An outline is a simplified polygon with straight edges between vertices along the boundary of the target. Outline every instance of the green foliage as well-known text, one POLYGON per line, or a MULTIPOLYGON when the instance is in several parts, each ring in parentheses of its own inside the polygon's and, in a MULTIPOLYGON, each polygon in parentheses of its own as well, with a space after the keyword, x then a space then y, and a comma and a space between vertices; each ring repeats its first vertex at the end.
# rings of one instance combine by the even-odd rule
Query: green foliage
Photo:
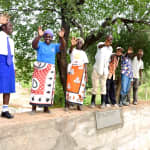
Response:
POLYGON ((60 79, 58 73, 56 76, 56 82, 57 80, 55 87, 55 98, 54 96, 55 101, 54 102, 55 106, 60 107, 60 106, 64 106, 65 100, 65 99, 62 86, 60 82, 60 79))
POLYGON ((150 44, 149 33, 146 31, 142 31, 141 28, 136 31, 136 30, 132 32, 126 32, 128 31, 124 29, 123 28, 119 34, 119 37, 114 39, 113 44, 114 49, 118 46, 120 46, 124 48, 126 52, 126 50, 127 50, 129 46, 133 47, 135 55, 137 53, 138 49, 143 49, 144 51, 144 56, 143 58, 145 66, 145 71, 150 65, 150 61, 149 57, 150 51, 149 52, 150 44))

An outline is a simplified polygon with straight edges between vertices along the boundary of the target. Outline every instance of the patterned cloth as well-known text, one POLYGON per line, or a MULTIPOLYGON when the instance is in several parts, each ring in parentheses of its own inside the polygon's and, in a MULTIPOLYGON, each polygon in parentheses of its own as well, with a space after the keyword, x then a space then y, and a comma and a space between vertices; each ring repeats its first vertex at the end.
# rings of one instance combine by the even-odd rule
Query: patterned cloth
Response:
POLYGON ((67 77, 67 83, 66 98, 67 101, 79 104, 83 104, 84 96, 85 98, 85 89, 86 85, 85 76, 85 69, 84 64, 82 65, 72 65, 71 68, 70 72, 68 72, 67 77))
POLYGON ((115 80, 115 72, 119 62, 119 58, 117 58, 117 57, 114 53, 111 57, 111 61, 109 63, 109 70, 108 79, 111 79, 113 75, 113 80, 115 80))
POLYGON ((132 79, 133 77, 132 64, 132 63, 131 59, 127 56, 122 56, 121 59, 121 74, 123 74, 132 79))
POLYGON ((34 65, 34 72, 32 78, 32 84, 31 95, 30 104, 32 105, 47 106, 51 106, 53 104, 54 100, 55 82, 55 65, 51 64, 49 64, 41 62, 35 62, 34 65))

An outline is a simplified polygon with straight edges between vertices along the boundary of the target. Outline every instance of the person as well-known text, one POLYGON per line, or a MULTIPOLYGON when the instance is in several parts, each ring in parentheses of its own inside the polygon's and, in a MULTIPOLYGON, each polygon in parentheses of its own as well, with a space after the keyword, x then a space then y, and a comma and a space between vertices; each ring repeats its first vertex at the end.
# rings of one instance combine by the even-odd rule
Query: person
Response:
POLYGON ((3 95, 3 103, 1 117, 2 117, 10 119, 14 117, 9 111, 8 105, 9 105, 10 98, 10 94, 13 93, 15 93, 15 78, 14 61, 14 42, 10 37, 9 35, 11 35, 13 31, 13 26, 9 19, 9 16, 7 15, 0 15, 0 52, 0 93, 4 94, 3 95))
POLYGON ((92 88, 93 86, 92 90, 91 105, 92 108, 95 107, 95 100, 97 92, 98 87, 98 83, 100 79, 101 89, 101 108, 105 108, 106 98, 106 82, 108 74, 108 69, 110 57, 112 53, 113 50, 111 45, 112 43, 112 35, 108 35, 106 38, 105 42, 99 42, 97 46, 98 50, 95 57, 96 62, 95 63, 93 67, 92 78, 92 88))
POLYGON ((56 54, 60 52, 60 50, 64 50, 65 48, 66 43, 64 39, 64 36, 65 32, 63 28, 59 33, 60 43, 52 43, 52 40, 54 35, 52 30, 50 29, 43 31, 41 26, 38 29, 38 36, 33 40, 32 44, 33 50, 34 48, 37 52, 37 60, 34 64, 34 72, 32 78, 32 83, 31 94, 30 103, 32 106, 32 112, 36 112, 36 106, 44 107, 44 111, 45 113, 49 113, 50 112, 48 108, 49 106, 53 105, 54 101, 55 83, 55 58, 56 54), (44 38, 44 42, 43 42, 39 40, 43 37, 44 38))
POLYGON ((85 97, 85 93, 86 83, 88 79, 87 74, 87 69, 88 59, 86 54, 82 49, 82 48, 84 44, 84 40, 80 37, 77 38, 73 37, 71 41, 71 47, 69 51, 71 59, 71 63, 68 65, 67 82, 66 95, 67 109, 71 103, 76 104, 77 104, 77 109, 81 111, 82 109, 83 102, 85 97))
POLYGON ((128 106, 130 104, 127 101, 127 95, 130 88, 131 81, 133 78, 132 63, 131 63, 133 56, 133 48, 131 47, 129 47, 126 54, 125 55, 121 57, 121 89, 120 96, 119 105, 121 108, 124 104, 124 106, 128 106))
MULTIPOLYGON (((144 54, 142 49, 139 49, 137 54, 138 55, 134 56, 132 63, 133 73, 133 84, 132 82, 133 90, 133 104, 136 105, 137 105, 138 99, 138 88, 142 81, 142 77, 143 77, 142 73, 144 68, 144 64, 142 59, 143 55, 144 54)), ((130 104, 130 94, 131 90, 129 90, 128 95, 128 101, 130 104)))
POLYGON ((106 98, 106 106, 109 107, 111 106, 110 103, 111 102, 112 105, 116 107, 118 107, 118 104, 117 106, 115 95, 116 97, 115 92, 116 94, 115 89, 115 73, 117 66, 118 68, 119 59, 120 61, 120 56, 122 56, 123 48, 119 47, 116 48, 116 53, 114 53, 111 55, 111 59, 109 63, 109 72, 106 84, 107 91, 106 98), (110 102, 109 101, 110 98, 110 102))

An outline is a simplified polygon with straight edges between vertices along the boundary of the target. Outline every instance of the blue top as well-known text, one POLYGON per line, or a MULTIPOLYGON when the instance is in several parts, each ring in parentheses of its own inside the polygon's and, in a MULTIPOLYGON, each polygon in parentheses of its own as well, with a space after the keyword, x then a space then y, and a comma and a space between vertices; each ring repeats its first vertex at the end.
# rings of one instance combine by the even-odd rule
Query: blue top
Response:
POLYGON ((129 57, 123 56, 121 58, 121 73, 124 74, 130 78, 133 78, 133 73, 132 68, 131 59, 129 57))
POLYGON ((60 52, 60 48, 59 50, 60 44, 50 43, 48 46, 45 42, 39 41, 37 51, 37 61, 43 62, 51 64, 55 64, 55 57, 58 52, 60 52))

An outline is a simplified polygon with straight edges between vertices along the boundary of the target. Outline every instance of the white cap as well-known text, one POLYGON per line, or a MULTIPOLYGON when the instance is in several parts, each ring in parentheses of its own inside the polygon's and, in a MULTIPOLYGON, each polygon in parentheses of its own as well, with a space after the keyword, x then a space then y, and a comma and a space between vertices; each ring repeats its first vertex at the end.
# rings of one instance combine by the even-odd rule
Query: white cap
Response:
POLYGON ((119 49, 123 51, 125 50, 121 47, 117 47, 116 50, 120 50, 119 49))

